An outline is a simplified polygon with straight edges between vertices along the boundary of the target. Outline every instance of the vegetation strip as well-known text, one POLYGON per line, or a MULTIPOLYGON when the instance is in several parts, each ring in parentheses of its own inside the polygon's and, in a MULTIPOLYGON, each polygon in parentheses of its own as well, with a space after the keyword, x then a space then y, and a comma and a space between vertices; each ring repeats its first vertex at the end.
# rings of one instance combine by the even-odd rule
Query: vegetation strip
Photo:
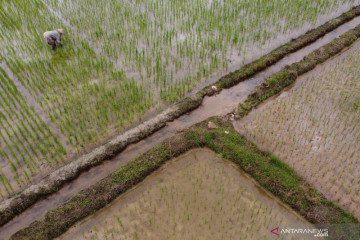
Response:
MULTIPOLYGON (((271 154, 260 150, 251 142, 236 132, 229 120, 213 117, 194 126, 166 140, 161 144, 146 152, 89 188, 82 191, 60 206, 48 212, 43 220, 34 222, 28 227, 14 234, 10 239, 52 239, 62 234, 76 222, 95 212, 109 203, 121 194, 142 181, 150 174, 167 161, 184 153, 191 149, 202 147, 207 147, 223 157, 234 162, 242 169, 249 174, 261 185, 299 213, 311 223, 320 224, 359 223, 356 218, 343 210, 331 201, 326 199, 287 165, 271 154), (218 128, 208 129, 208 121, 212 121, 218 128)), ((332 231, 329 236, 335 236, 332 231)))
POLYGON ((195 109, 199 106, 205 96, 211 96, 225 88, 229 88, 247 79, 277 62, 287 55, 300 49, 311 43, 345 23, 360 15, 360 6, 358 6, 330 21, 283 45, 251 63, 245 65, 238 70, 231 73, 219 79, 215 84, 205 87, 193 96, 185 98, 175 105, 166 110, 157 117, 142 124, 138 127, 129 131, 124 134, 117 137, 105 145, 54 172, 45 178, 40 183, 31 186, 22 192, 0 204, 0 226, 4 225, 14 217, 24 211, 42 197, 55 192, 64 184, 74 179, 81 173, 122 151, 129 144, 134 143, 150 135, 154 132, 163 127, 167 121, 171 121, 186 113, 195 109), (213 85, 218 88, 212 88, 213 85))

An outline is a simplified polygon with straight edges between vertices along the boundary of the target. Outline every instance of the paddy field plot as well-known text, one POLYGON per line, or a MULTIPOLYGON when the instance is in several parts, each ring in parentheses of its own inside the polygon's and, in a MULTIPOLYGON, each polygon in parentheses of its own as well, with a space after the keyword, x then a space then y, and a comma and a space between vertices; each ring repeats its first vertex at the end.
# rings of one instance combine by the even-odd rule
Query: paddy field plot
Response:
MULTIPOLYGON (((203 149, 198 149, 189 152, 166 164, 137 187, 120 197, 113 203, 97 213, 74 226, 58 239, 240 239, 273 239, 270 230, 278 226, 299 226, 308 227, 312 226, 294 212, 267 193, 239 170, 237 166, 230 162, 223 159, 209 150, 203 149)), ((295 236, 291 237, 284 235, 282 239, 302 239, 295 236)))
POLYGON ((341 1, 321 0, 311 1, 287 0, 283 1, 203 0, 194 1, 160 0, 133 1, 125 0, 109 1, 105 3, 94 0, 43 0, 77 28, 80 33, 86 34, 93 45, 102 49, 105 54, 111 59, 115 67, 124 70, 128 77, 133 77, 139 82, 148 86, 159 99, 170 101, 178 99, 183 96, 199 82, 209 80, 212 74, 223 71, 232 66, 239 66, 249 60, 260 57, 264 53, 315 26, 326 19, 331 19, 358 1, 339 0, 341 1))
POLYGON ((1 135, 0 139, 1 153, 1 195, 5 196, 30 183, 35 178, 60 166, 68 159, 75 154, 81 154, 84 147, 90 148, 104 137, 114 133, 115 129, 123 129, 144 112, 152 103, 151 97, 144 88, 133 80, 122 78, 120 73, 112 72, 109 62, 101 56, 97 55, 85 40, 70 28, 66 28, 67 34, 63 39, 65 46, 52 53, 42 39, 42 32, 51 29, 65 25, 40 1, 7 1, 1 3, 1 18, 2 22, 0 47, 1 57, 0 71, 1 83, 0 87, 1 99, 1 135))
POLYGON ((0 190, 3 198, 40 179, 50 172, 122 132, 137 121, 141 121, 151 108, 156 111, 182 97, 200 83, 210 81, 212 76, 257 57, 313 27, 340 14, 359 2, 354 0, 276 1, 209 1, 129 1, 121 0, 104 2, 92 0, 61 1, 43 0, 11 0, 0 2, 0 72, 2 84, 0 88, 1 95, 0 178, 0 190), (53 52, 43 39, 43 32, 62 27, 67 32, 63 37, 64 46, 53 52))
POLYGON ((274 153, 287 163, 328 198, 333 200, 352 213, 360 219, 360 128, 360 80, 359 76, 360 50, 360 45, 358 41, 352 48, 311 72, 299 78, 291 89, 272 99, 255 110, 235 125, 237 129, 255 142, 259 147, 274 153))

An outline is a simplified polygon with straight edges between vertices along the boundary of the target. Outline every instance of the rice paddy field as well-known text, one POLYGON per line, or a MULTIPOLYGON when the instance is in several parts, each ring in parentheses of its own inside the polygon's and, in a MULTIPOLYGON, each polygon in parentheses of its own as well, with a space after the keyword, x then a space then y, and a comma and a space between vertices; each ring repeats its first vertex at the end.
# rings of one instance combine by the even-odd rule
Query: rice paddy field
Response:
MULTIPOLYGON (((209 150, 205 149, 197 149, 189 152, 173 160, 165 165, 159 170, 150 176, 141 184, 116 200, 110 205, 99 212, 79 223, 58 239, 240 239, 274 239, 270 230, 280 225, 285 226, 312 227, 313 226, 265 191, 246 175, 234 164, 223 159, 209 150)), ((312 239, 312 236, 294 234, 290 237, 285 234, 276 239, 312 239)))
POLYGON ((360 143, 360 130, 359 126, 360 116, 360 96, 359 63, 360 45, 358 41, 352 48, 313 71, 299 78, 292 88, 267 102, 235 125, 237 129, 251 139, 260 147, 272 152, 285 161, 326 196, 354 214, 358 218, 360 218, 360 143))
POLYGON ((154 0, 139 1, 121 0, 104 2, 92 0, 59 1, 51 0, 10 0, 0 2, 0 99, 0 167, 0 198, 4 199, 33 182, 37 181, 55 169, 87 152, 142 120, 151 113, 155 113, 183 97, 200 84, 213 81, 213 76, 224 74, 231 68, 235 68, 268 52, 272 49, 349 9, 359 2, 354 0, 317 0, 313 1, 285 0, 268 1, 222 0, 174 1, 154 0), (43 32, 63 27, 67 33, 63 37, 64 46, 53 52, 43 39, 43 32))

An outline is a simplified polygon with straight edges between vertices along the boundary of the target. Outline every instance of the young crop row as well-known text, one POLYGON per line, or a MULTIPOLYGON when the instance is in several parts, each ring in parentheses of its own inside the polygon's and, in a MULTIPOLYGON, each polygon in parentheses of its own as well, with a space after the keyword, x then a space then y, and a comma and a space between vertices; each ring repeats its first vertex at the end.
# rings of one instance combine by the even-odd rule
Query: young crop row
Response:
POLYGON ((277 155, 286 161, 323 193, 328 197, 338 202, 347 209, 350 209, 358 218, 360 214, 359 208, 360 204, 360 161, 360 129, 358 124, 360 120, 360 97, 359 60, 360 49, 358 45, 343 56, 333 60, 325 66, 320 68, 309 76, 300 80, 290 91, 286 92, 254 113, 245 123, 246 135, 250 136, 256 143, 277 155))
POLYGON ((231 66, 238 66, 247 60, 260 55, 269 49, 286 41, 300 29, 309 29, 313 25, 320 22, 324 15, 329 19, 358 1, 350 0, 282 1, 205 0, 189 1, 182 1, 174 0, 168 1, 160 0, 132 1, 124 0, 101 2, 94 0, 45 0, 83 34, 87 35, 92 43, 101 48, 114 62, 116 67, 125 71, 128 76, 134 76, 136 80, 151 87, 158 92, 157 96, 163 99, 172 101, 180 98, 201 80, 208 80, 211 74, 224 70, 231 66))
MULTIPOLYGON (((90 79, 95 76, 84 73, 68 71, 64 79, 60 76, 55 79, 51 79, 47 71, 52 71, 53 68, 49 62, 41 61, 41 62, 23 65, 11 64, 14 69, 21 68, 29 73, 33 76, 31 80, 27 79, 25 84, 32 87, 33 96, 43 96, 38 99, 40 104, 48 113, 52 121, 58 123, 61 131, 67 138, 71 144, 75 144, 82 147, 89 143, 93 143, 106 133, 112 128, 122 129, 129 125, 135 118, 141 117, 144 113, 152 104, 152 100, 153 96, 141 85, 139 85, 132 79, 122 81, 120 76, 112 75, 112 78, 97 75, 95 79, 90 79)), ((57 70, 62 68, 70 70, 71 68, 66 61, 57 64, 57 70)))
POLYGON ((30 181, 31 176, 37 172, 41 168, 43 164, 51 164, 58 163, 67 152, 56 135, 55 136, 51 130, 20 92, 4 70, 0 66, 0 162, 1 166, 0 175, 0 180, 2 184, 0 187, 0 197, 10 193, 30 181), (18 186, 13 186, 12 182, 17 182, 18 186))
MULTIPOLYGON (((0 61, 5 62, 18 81, 46 113, 46 117, 33 109, 33 116, 37 116, 39 120, 50 119, 51 123, 45 121, 44 127, 56 135, 68 154, 64 158, 68 159, 76 154, 80 154, 130 126, 134 121, 140 119, 150 107, 174 101, 183 96, 204 78, 208 79, 212 74, 235 64, 241 64, 256 46, 270 41, 280 34, 288 36, 294 34, 295 29, 310 28, 309 25, 319 22, 322 16, 344 10, 356 2, 355 0, 277 1, 174 1, 127 1, 123 0, 103 2, 92 0, 61 1, 45 0, 11 0, 0 2, 0 61), (67 32, 63 37, 64 46, 54 51, 44 42, 43 32, 62 27, 67 32)), ((33 135, 39 135, 39 144, 48 140, 40 131, 35 129, 33 135)), ((46 155, 54 158, 59 153, 43 146, 46 155)), ((25 143, 17 143, 16 136, 9 144, 13 150, 25 143)), ((16 158, 7 152, 11 161, 15 164, 16 158)), ((3 132, 13 130, 5 124, 3 132)), ((14 108, 9 108, 9 114, 14 115, 14 108)), ((50 166, 45 162, 41 169, 45 169, 50 166)))
POLYGON ((202 154, 197 158, 197 153, 188 154, 176 162, 169 165, 158 175, 147 182, 142 186, 127 195, 105 212, 87 222, 84 226, 77 229, 75 236, 63 235, 67 238, 90 239, 239 239, 252 239, 256 238, 271 239, 269 230, 279 225, 285 226, 293 222, 302 223, 271 200, 264 196, 235 169, 225 163, 220 159, 207 152, 198 151, 202 154))
MULTIPOLYGON (((143 86, 137 83, 132 79, 126 79, 123 73, 112 68, 112 64, 103 56, 98 56, 87 42, 70 28, 66 28, 67 33, 64 37, 65 46, 54 53, 50 51, 48 46, 43 42, 42 31, 53 29, 64 24, 43 4, 35 0, 24 10, 25 1, 15 1, 7 7, 13 9, 12 18, 16 18, 19 22, 32 23, 26 29, 31 28, 35 30, 33 35, 23 33, 22 41, 27 49, 34 50, 34 47, 27 43, 40 42, 40 53, 28 52, 33 55, 31 60, 24 61, 21 55, 15 55, 11 58, 6 55, 7 64, 21 82, 38 101, 54 122, 58 123, 62 133, 66 136, 69 142, 82 146, 90 142, 94 142, 103 135, 107 134, 107 129, 116 127, 120 129, 132 122, 135 117, 141 117, 146 109, 152 105, 152 94, 143 86), (48 21, 53 23, 45 25, 48 21)), ((7 47, 11 46, 10 42, 14 40, 10 32, 4 35, 10 38, 7 47)))
MULTIPOLYGON (((24 92, 17 91, 18 96, 24 103, 25 107, 41 126, 34 129, 27 125, 27 118, 20 116, 40 147, 39 155, 45 154, 49 163, 55 159, 59 160, 58 153, 51 147, 56 145, 55 141, 48 142, 50 132, 56 132, 60 142, 64 143, 61 152, 73 153, 82 152, 84 147, 88 147, 123 130, 136 120, 142 117, 144 113, 153 104, 153 96, 147 88, 130 78, 126 79, 122 71, 114 70, 110 61, 103 55, 96 53, 85 38, 73 31, 72 27, 64 26, 63 22, 40 1, 36 0, 5 1, 0 3, 1 12, 0 22, 3 26, 0 30, 0 60, 9 68, 17 82, 44 111, 46 116, 31 108, 30 99, 26 99, 24 92), (44 31, 55 29, 60 27, 66 28, 66 33, 63 37, 64 46, 53 52, 45 43, 42 35, 44 31), (45 128, 48 135, 42 133, 45 128), (49 119, 45 124, 43 119, 49 119)), ((12 127, 17 130, 13 123, 17 118, 12 119, 8 117, 9 124, 3 119, 1 130, 8 141, 8 146, 4 143, 1 147, 1 152, 6 160, 5 153, 15 166, 18 159, 22 159, 21 154, 25 155, 25 161, 43 166, 36 172, 48 169, 51 164, 42 161, 40 157, 35 156, 30 146, 22 151, 20 146, 27 146, 26 139, 23 139, 21 133, 17 133, 19 139, 13 133, 12 127), (6 131, 13 136, 7 138, 6 131), (31 152, 29 157, 25 151, 31 152), (14 154, 9 154, 13 148, 14 154), (29 160, 31 155, 34 160, 29 160)), ((8 116, 16 116, 18 110, 12 105, 11 94, 5 95, 5 89, 2 103, 7 109, 8 116)), ((3 164, 2 175, 5 183, 13 181, 14 170, 10 171, 3 164)), ((6 76, 7 81, 12 81, 12 76, 6 76)), ((32 178, 29 168, 27 174, 31 180, 32 178)), ((31 171, 35 172, 38 167, 31 167, 31 171)), ((7 196, 6 191, 2 189, 2 194, 7 196)))

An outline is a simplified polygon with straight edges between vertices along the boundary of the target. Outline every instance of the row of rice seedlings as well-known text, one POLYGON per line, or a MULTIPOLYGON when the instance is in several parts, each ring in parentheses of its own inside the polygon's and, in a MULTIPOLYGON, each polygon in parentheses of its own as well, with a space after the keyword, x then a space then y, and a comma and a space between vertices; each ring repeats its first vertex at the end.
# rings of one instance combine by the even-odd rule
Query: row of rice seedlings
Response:
POLYGON ((49 113, 52 119, 61 119, 60 127, 64 134, 69 135, 69 142, 72 138, 78 143, 84 144, 96 137, 92 134, 101 135, 107 132, 107 128, 115 124, 120 130, 133 121, 134 118, 143 116, 144 111, 152 104, 151 95, 147 95, 145 90, 142 86, 138 87, 135 81, 118 82, 114 82, 112 86, 108 86, 108 83, 102 81, 98 83, 88 84, 84 86, 80 86, 74 93, 63 97, 64 102, 62 105, 58 104, 58 108, 53 109, 53 111, 49 113))
POLYGON ((1 161, 4 166, 9 166, 6 171, 3 167, 2 179, 11 179, 7 181, 2 181, 3 186, 0 189, 5 189, 8 195, 16 188, 11 185, 15 180, 18 184, 17 188, 22 186, 30 181, 30 176, 36 173, 40 163, 44 161, 49 163, 53 162, 57 163, 61 159, 66 152, 64 148, 58 139, 41 119, 19 91, 12 80, 8 77, 4 70, 0 68, 0 129, 0 135, 1 161))
MULTIPOLYGON (((74 46, 69 45, 56 56, 56 65, 54 65, 54 59, 45 59, 26 62, 16 56, 7 61, 12 70, 22 82, 39 101, 42 107, 48 112, 51 119, 58 122, 62 131, 67 133, 68 141, 79 143, 76 139, 93 138, 90 132, 97 133, 98 127, 107 128, 115 121, 121 126, 125 122, 130 122, 135 115, 141 115, 152 103, 152 96, 142 87, 135 86, 132 79, 125 81, 123 75, 111 70, 111 64, 102 57, 96 56, 87 43, 79 39, 76 34, 69 30, 70 38, 65 40, 72 42, 74 46), (89 84, 93 79, 99 82, 106 82, 100 94, 94 93, 89 84), (126 89, 120 86, 131 83, 131 88, 126 89), (68 57, 76 56, 76 60, 68 61, 68 57), (116 119, 108 117, 109 114, 117 116, 116 119), (128 95, 133 96, 135 93, 135 98, 131 97, 128 101, 128 95), (87 109, 78 109, 83 107, 87 105, 87 109), (101 119, 93 121, 96 116, 101 119), (78 121, 85 122, 86 124, 77 123, 78 121), (81 116, 81 114, 87 112, 87 115, 81 116), (56 111, 56 109, 65 110, 66 111, 56 111), (82 46, 78 46, 80 41, 82 46), (80 106, 75 106, 76 102, 80 106), (83 130, 88 128, 88 132, 83 130), (132 113, 136 110, 136 114, 132 113)), ((38 11, 47 12, 46 7, 41 4, 43 8, 39 9, 28 9, 20 14, 20 18, 24 20, 28 19, 31 15, 32 11, 38 11)), ((36 24, 41 20, 35 20, 36 24)))
MULTIPOLYGON (((96 143, 109 133, 114 124, 118 131, 130 125, 135 119, 140 118, 148 108, 152 105, 153 97, 144 87, 137 84, 132 80, 126 80, 122 71, 113 70, 111 63, 103 56, 98 56, 86 41, 69 28, 65 29, 68 34, 63 37, 65 46, 53 53, 44 42, 42 36, 43 31, 64 27, 62 22, 47 10, 45 5, 37 1, 15 1, 0 4, 7 12, 1 15, 0 20, 5 22, 10 18, 21 24, 16 26, 16 30, 10 26, 1 29, 2 48, 0 55, 20 82, 40 104, 68 141, 65 145, 71 144, 80 151, 91 143, 96 143)), ((41 120, 40 116, 25 104, 34 117, 34 119, 28 117, 26 112, 20 111, 20 117, 1 122, 1 126, 9 130, 2 131, 4 142, 1 149, 1 158, 9 162, 11 167, 4 168, 3 186, 0 190, 2 196, 9 195, 15 188, 12 181, 12 177, 21 185, 28 183, 37 170, 41 172, 46 170, 59 155, 62 157, 66 150, 57 139, 51 140, 50 135, 42 135, 51 130, 41 120), (19 167, 24 161, 29 163, 30 167, 19 167), (14 129, 10 128, 13 119, 20 126, 14 125, 14 129), (37 127, 45 129, 44 133, 37 131, 37 127), (6 179, 10 179, 11 188, 6 179), (44 158, 47 162, 39 161, 44 158)), ((6 114, 12 116, 17 109, 12 102, 12 98, 4 95, 4 109, 10 108, 6 114)))
POLYGON ((360 120, 360 110, 359 105, 360 99, 359 58, 360 48, 358 47, 339 59, 336 59, 309 77, 303 79, 291 90, 266 106, 254 114, 254 119, 246 123, 247 135, 252 137, 259 144, 278 155, 316 186, 319 190, 332 199, 347 207, 360 217, 359 205, 360 197, 360 161, 360 144, 360 129, 358 124, 360 120))
POLYGON ((181 168, 170 165, 154 179, 129 194, 105 212, 85 224, 84 232, 77 230, 79 236, 66 236, 67 238, 86 239, 238 239, 241 235, 241 239, 271 239, 270 230, 279 225, 284 226, 297 221, 278 205, 256 190, 245 183, 247 180, 240 176, 239 172, 223 162, 213 163, 214 159, 210 156, 203 159, 190 159, 195 162, 187 161, 181 168))
MULTIPOLYGON (((90 50, 84 52, 79 48, 87 48, 86 42, 79 44, 79 40, 75 35, 75 40, 71 38, 67 39, 68 43, 73 43, 77 41, 78 47, 74 48, 69 44, 67 49, 60 53, 52 56, 48 53, 48 47, 43 43, 42 34, 43 31, 55 28, 63 24, 59 23, 49 27, 42 26, 32 27, 36 34, 19 37, 25 45, 17 48, 18 53, 13 50, 13 57, 9 58, 10 54, 6 54, 8 58, 6 58, 7 64, 20 81, 34 97, 39 100, 41 99, 40 103, 49 113, 51 118, 54 107, 60 107, 60 105, 47 104, 47 99, 58 98, 60 102, 65 102, 71 97, 66 97, 65 101, 59 96, 54 96, 64 91, 58 91, 66 88, 67 93, 73 93, 72 87, 78 84, 86 84, 88 80, 93 77, 93 72, 99 73, 96 78, 107 77, 104 73, 104 68, 107 69, 106 62, 101 59, 93 59, 95 53, 90 50), (82 58, 75 58, 75 61, 68 61, 69 56, 81 56, 82 58), (24 61, 26 54, 37 56, 39 58, 28 58, 24 61), (32 46, 34 41, 40 44, 36 46, 32 46), (40 52, 31 52, 35 49, 40 52), (69 80, 71 81, 64 81, 64 79, 69 80), (42 83, 46 80, 46 84, 42 83)), ((95 127, 90 128, 80 125, 73 129, 71 133, 68 133, 69 139, 74 145, 80 143, 82 147, 87 141, 94 140, 91 134, 98 135, 102 135, 104 133, 95 127), (72 139, 80 139, 76 142, 72 139), (88 130, 83 132, 84 127, 88 130)), ((151 95, 146 95, 143 97, 138 94, 136 99, 131 99, 127 101, 113 99, 105 104, 113 103, 112 107, 121 103, 131 104, 139 99, 145 99, 139 105, 134 104, 135 108, 128 110, 133 115, 143 113, 144 109, 151 104, 151 95), (133 113, 135 109, 136 113, 133 113)), ((42 11, 39 9, 30 9, 35 5, 28 2, 29 6, 25 12, 15 11, 19 18, 19 22, 30 23, 45 23, 50 21, 39 20, 36 16, 48 16, 52 14, 38 14, 33 11, 42 11)), ((60 129, 64 129, 69 128, 68 123, 62 124, 64 119, 68 120, 72 118, 76 119, 87 118, 88 116, 79 116, 80 112, 65 116, 60 120, 52 118, 51 120, 60 122, 60 129)), ((7 154, 7 151, 2 151, 4 157, 10 161, 15 161, 18 153, 15 142, 9 142, 9 151, 13 149, 14 154, 7 154)), ((8 36, 7 48, 13 48, 16 39, 12 39, 13 33, 9 32, 1 37, 8 36)), ((48 155, 53 154, 54 150, 41 148, 41 141, 34 141, 40 144, 41 153, 48 155)), ((106 128, 108 124, 103 120, 99 120, 96 125, 106 128)), ((25 5, 19 1, 14 3, 13 9, 21 9, 20 5, 14 6, 17 4, 25 5)), ((115 120, 123 122, 125 118, 130 122, 130 115, 127 118, 119 117, 115 120)), ((113 94, 116 92, 120 96, 121 92, 114 88, 110 88, 113 94)), ((102 112, 96 111, 96 117, 103 117, 102 112)), ((67 104, 71 107, 66 106, 67 111, 72 111, 71 104, 67 104)), ((24 174, 28 180, 30 180, 26 170, 24 170, 24 174)), ((88 101, 83 101, 79 107, 86 105, 88 101)), ((111 113, 117 114, 117 109, 111 109, 111 113)), ((19 168, 16 164, 12 164, 13 168, 19 168)), ((22 180, 22 177, 15 176, 14 178, 22 180)), ((8 193, 13 190, 5 187, 8 193)), ((27 140, 20 139, 21 144, 27 140)), ((125 90, 131 93, 131 88, 125 90)), ((12 109, 8 112, 12 113, 15 109, 12 109)), ((25 151, 23 156, 27 157, 25 151)), ((94 110, 90 108, 88 112, 94 110)), ((34 166, 33 169, 39 169, 34 166)), ((104 98, 101 102, 105 102, 104 98)), ((87 122, 91 122, 90 118, 87 122)), ((3 179, 7 179, 5 175, 3 179)), ((127 93, 122 95, 127 96, 127 93)), ((10 49, 8 53, 12 52, 10 49)), ((99 109, 102 107, 98 105, 99 109)), ((23 160, 19 157, 20 161, 23 160)), ((11 106, 10 104, 5 104, 11 106)))
MULTIPOLYGON (((184 95, 186 91, 190 90, 196 81, 202 77, 207 75, 220 65, 220 59, 217 54, 213 55, 210 51, 204 49, 216 50, 216 45, 227 45, 225 44, 220 44, 220 34, 216 35, 216 42, 211 35, 207 34, 206 40, 197 40, 197 38, 203 36, 203 31, 211 32, 205 23, 212 19, 216 22, 220 20, 221 12, 214 12, 213 8, 204 8, 205 4, 201 1, 194 6, 187 4, 183 6, 173 1, 168 5, 161 1, 159 2, 145 2, 145 8, 149 11, 134 12, 140 15, 135 17, 133 11, 142 8, 137 8, 136 4, 144 5, 139 3, 126 4, 114 3, 110 9, 118 9, 120 5, 128 13, 123 15, 115 11, 116 15, 118 21, 125 21, 127 27, 122 26, 117 33, 126 39, 118 39, 127 44, 139 44, 135 39, 145 34, 149 36, 146 40, 147 48, 140 49, 131 47, 125 46, 126 52, 126 59, 147 65, 142 67, 148 71, 147 75, 156 75, 155 81, 160 87, 160 95, 164 100, 172 101, 184 95), (178 80, 175 76, 177 72, 182 71, 182 63, 184 56, 193 66, 193 59, 201 59, 201 66, 199 71, 197 71, 196 78, 192 75, 188 74, 178 80), (135 29, 138 22, 131 22, 133 19, 142 20, 148 20, 154 16, 155 11, 159 19, 166 23, 165 25, 160 21, 155 23, 156 27, 150 26, 153 24, 146 24, 142 21, 141 30, 147 29, 143 34, 139 30, 136 34, 128 34, 128 28, 135 29), (191 29, 191 24, 184 24, 178 23, 183 15, 188 15, 193 13, 198 13, 197 18, 201 19, 202 24, 198 30, 191 29), (165 63, 174 62, 175 71, 169 74, 166 73, 169 64, 164 64, 163 55, 165 55, 165 63), (182 41, 173 41, 174 38, 182 39, 182 32, 186 33, 190 31, 196 32, 187 37, 182 41), (159 46, 170 45, 171 51, 158 52, 159 46), (197 47, 199 41, 204 43, 204 47, 200 51, 196 51, 195 47, 197 47), (171 26, 176 26, 164 32, 155 29, 171 26), (211 58, 209 65, 204 64, 207 58, 211 58), (180 31, 175 27, 180 24, 180 31), (133 39, 127 39, 128 36, 133 36, 133 39), (176 54, 172 53, 176 48, 176 54), (177 36, 179 31, 181 36, 177 36), (155 57, 156 61, 152 61, 155 57), (146 31, 151 33, 146 34, 146 31)), ((68 85, 66 84, 68 79, 79 79, 79 75, 83 80, 89 78, 91 74, 82 75, 85 73, 79 71, 77 67, 86 69, 93 68, 94 65, 98 66, 101 64, 91 64, 91 60, 87 52, 83 52, 84 57, 84 61, 77 59, 77 64, 72 63, 62 65, 59 70, 59 66, 53 67, 52 62, 32 61, 30 63, 31 67, 26 68, 26 74, 17 77, 20 79, 25 79, 23 83, 26 87, 34 89, 33 94, 35 95, 40 91, 50 91, 52 94, 45 96, 46 99, 50 98, 53 93, 58 93, 60 88, 67 86, 74 84, 78 84, 78 81, 70 81, 68 85), (62 77, 58 77, 59 72, 67 74, 73 74, 74 78, 68 75, 66 79, 62 77), (44 72, 51 72, 51 77, 45 75, 44 72), (59 87, 54 87, 54 80, 58 83, 59 87), (38 83, 42 81, 47 81, 46 85, 38 83), (31 70, 35 68, 36 74, 31 70)), ((231 11, 232 21, 237 21, 239 13, 249 8, 254 8, 254 6, 244 5, 234 7, 234 3, 228 3, 223 5, 216 2, 214 6, 226 8, 228 12, 231 11)), ((20 20, 25 23, 28 19, 33 17, 32 12, 33 8, 21 14, 20 20)), ((42 28, 41 22, 47 22, 36 19, 34 22, 40 26, 33 27, 37 34, 41 34, 38 29, 42 28)), ((17 73, 19 69, 24 69, 18 58, 14 58, 17 63, 13 71, 17 73)), ((20 8, 23 3, 21 1, 17 3, 11 3, 13 9, 20 8)), ((108 34, 99 25, 99 31, 95 31, 96 35, 108 34)), ((46 6, 40 3, 40 11, 46 12, 46 6)), ((80 4, 90 5, 94 2, 84 1, 80 4)), ((72 3, 72 7, 76 8, 77 3, 72 3)), ((224 19, 223 22, 229 22, 229 19, 224 19)), ((67 91, 72 91, 70 86, 67 91)), ((25 46, 31 50, 31 46, 25 46)), ((109 10, 107 6, 103 9, 109 10)), ((123 46, 117 43, 116 46, 123 46)), ((13 11, 14 14, 20 12, 13 11)), ((231 25, 227 25, 229 30, 231 25)), ((94 8, 96 12, 99 9, 94 8)), ((55 106, 49 105, 49 108, 55 106)), ((242 26, 243 24, 236 25, 242 26)))
MULTIPOLYGON (((61 131, 68 137, 70 143, 74 142, 79 143, 79 133, 82 144, 88 140, 94 140, 91 132, 97 134, 100 127, 106 134, 106 129, 116 123, 120 128, 124 126, 124 122, 131 122, 136 114, 139 118, 152 103, 152 95, 145 90, 142 86, 138 86, 132 79, 123 81, 119 81, 115 79, 97 80, 89 83, 88 79, 82 77, 79 73, 75 72, 71 75, 69 74, 65 80, 58 78, 55 82, 48 81, 46 77, 40 78, 42 70, 48 67, 46 64, 39 64, 36 70, 25 67, 24 69, 31 71, 33 75, 31 85, 43 93, 44 95, 40 102, 42 106, 48 113, 52 120, 59 123, 61 131), (39 75, 39 79, 34 77, 39 75), (34 74, 35 71, 40 74, 34 74)), ((68 68, 67 64, 64 68, 68 68)), ((38 91, 33 91, 34 94, 38 91)), ((100 75, 97 79, 102 77, 100 75)))
MULTIPOLYGON (((65 0, 60 2, 55 0, 45 0, 50 4, 82 32, 88 35, 92 42, 103 49, 105 53, 117 60, 116 65, 129 73, 137 72, 137 80, 142 80, 142 84, 155 85, 160 93, 160 97, 165 100, 173 100, 184 95, 175 96, 180 90, 175 91, 182 82, 189 78, 196 83, 200 80, 193 77, 193 73, 202 72, 205 65, 210 74, 225 69, 230 65, 239 64, 244 61, 254 53, 254 49, 277 38, 279 43, 285 41, 299 29, 308 29, 326 15, 334 16, 358 1, 348 0, 331 1, 327 0, 305 1, 249 1, 229 0, 167 1, 161 0, 135 1, 119 0, 105 3, 93 0, 65 0), (280 39, 278 35, 285 35, 287 39, 280 39), (218 64, 211 64, 216 57, 218 64)), ((262 52, 268 50, 263 46, 262 52)), ((200 75, 202 79, 208 76, 200 75)), ((186 90, 191 90, 191 84, 186 90)))

